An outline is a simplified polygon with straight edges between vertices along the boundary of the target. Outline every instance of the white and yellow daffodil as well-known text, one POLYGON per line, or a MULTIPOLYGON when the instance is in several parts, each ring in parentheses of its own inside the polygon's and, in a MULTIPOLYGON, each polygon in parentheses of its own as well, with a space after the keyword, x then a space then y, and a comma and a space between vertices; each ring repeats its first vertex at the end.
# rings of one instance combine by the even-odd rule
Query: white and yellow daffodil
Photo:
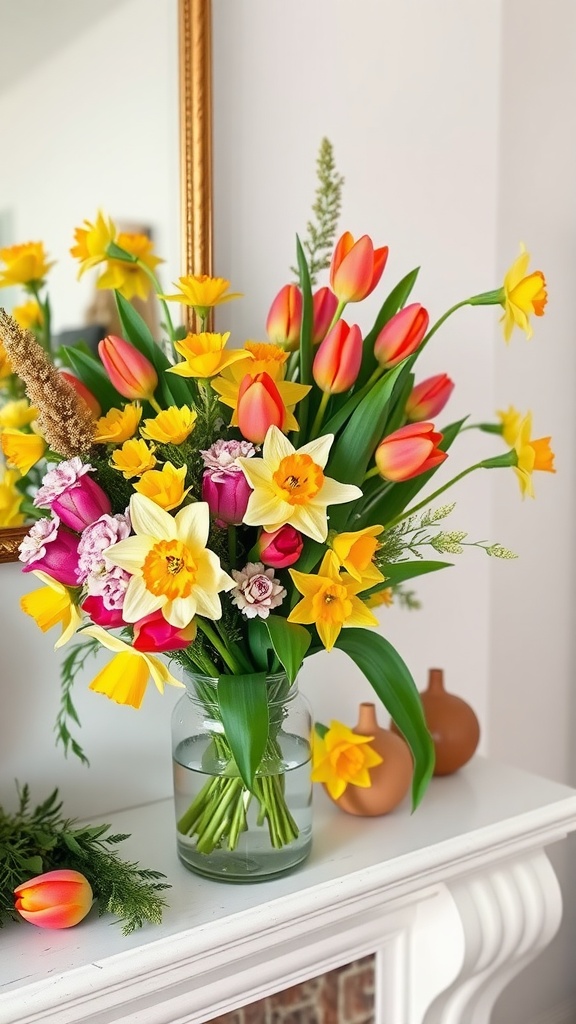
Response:
POLYGON ((159 609, 168 623, 179 628, 185 628, 197 614, 212 620, 220 619, 222 612, 219 592, 233 589, 236 585, 233 579, 222 570, 218 556, 206 547, 210 523, 208 503, 198 502, 187 505, 173 517, 145 495, 135 493, 130 500, 130 517, 135 536, 131 536, 105 550, 106 560, 126 570, 132 577, 128 584, 122 611, 125 621, 134 622, 159 609))
POLYGON ((263 458, 241 458, 237 460, 253 490, 243 520, 246 525, 263 526, 266 531, 273 532, 288 523, 305 535, 322 543, 328 534, 327 509, 329 505, 346 503, 362 496, 362 491, 354 485, 344 484, 325 476, 324 471, 335 435, 329 434, 311 441, 299 449, 295 449, 285 435, 275 426, 270 426, 263 444, 263 458))
POLYGON ((117 703, 131 706, 138 709, 141 705, 150 677, 162 695, 166 684, 183 688, 183 684, 170 673, 166 665, 155 656, 141 652, 99 626, 89 626, 82 633, 95 638, 107 649, 114 652, 115 656, 98 674, 89 686, 91 690, 102 693, 117 703))

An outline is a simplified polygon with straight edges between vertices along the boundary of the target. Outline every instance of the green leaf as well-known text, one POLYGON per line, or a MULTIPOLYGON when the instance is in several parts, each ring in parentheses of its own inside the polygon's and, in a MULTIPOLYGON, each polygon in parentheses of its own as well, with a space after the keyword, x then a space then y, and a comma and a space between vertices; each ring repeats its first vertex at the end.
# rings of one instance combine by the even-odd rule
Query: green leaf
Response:
POLYGON ((410 747, 414 760, 414 771, 412 787, 412 803, 414 810, 422 799, 433 772, 435 756, 434 745, 425 721, 420 697, 410 671, 400 656, 387 640, 379 634, 359 628, 348 628, 341 631, 335 645, 352 659, 370 683, 410 747))
POLYGON ((112 241, 109 244, 106 250, 106 254, 108 257, 131 263, 138 263, 138 257, 128 252, 112 241))
POLYGON ((166 374, 171 364, 159 345, 155 341, 146 323, 130 302, 123 297, 119 292, 115 292, 115 296, 120 319, 126 339, 142 354, 151 362, 158 374, 160 391, 165 405, 189 405, 191 400, 191 391, 185 379, 173 374, 166 374))
POLYGON ((256 771, 262 759, 267 742, 269 725, 266 672, 243 675, 223 675, 219 677, 217 691, 220 710, 226 736, 241 777, 248 789, 252 789, 256 771))
POLYGON ((286 618, 279 616, 269 615, 265 622, 276 655, 286 671, 290 684, 294 682, 311 642, 311 635, 304 626, 294 623, 288 622, 286 618))
POLYGON ((303 300, 302 322, 300 340, 300 383, 307 384, 312 384, 312 346, 313 308, 311 284, 307 261, 300 240, 297 235, 297 256, 301 288, 303 300))
POLYGON ((363 357, 361 370, 358 381, 357 386, 363 385, 371 375, 378 364, 374 354, 374 345, 378 335, 384 326, 405 304, 413 288, 418 276, 420 267, 411 271, 398 283, 385 300, 377 316, 373 327, 363 340, 363 357))
POLYGON ((71 346, 61 348, 62 356, 72 370, 83 382, 98 400, 104 413, 111 408, 120 406, 125 401, 113 387, 103 366, 92 354, 88 354, 82 349, 71 346))
POLYGON ((382 565, 381 570, 385 576, 385 581, 362 594, 363 599, 375 593, 379 593, 384 589, 401 584, 411 579, 452 566, 453 563, 431 560, 411 560, 403 562, 382 565))
POLYGON ((314 729, 318 736, 323 739, 328 731, 329 731, 327 726, 319 722, 314 722, 314 729))
MULTIPOLYGON (((404 511, 437 471, 439 467, 435 467, 427 472, 402 483, 395 484, 384 493, 379 502, 372 506, 365 521, 361 509, 358 528, 362 528, 369 523, 379 522, 385 525, 393 520, 404 511)), ((442 451, 448 451, 468 416, 441 430, 443 439, 439 446, 442 451)))
POLYGON ((253 619, 248 620, 247 629, 250 653, 258 669, 265 672, 269 670, 270 666, 269 654, 273 653, 273 648, 269 633, 264 622, 259 616, 253 619))

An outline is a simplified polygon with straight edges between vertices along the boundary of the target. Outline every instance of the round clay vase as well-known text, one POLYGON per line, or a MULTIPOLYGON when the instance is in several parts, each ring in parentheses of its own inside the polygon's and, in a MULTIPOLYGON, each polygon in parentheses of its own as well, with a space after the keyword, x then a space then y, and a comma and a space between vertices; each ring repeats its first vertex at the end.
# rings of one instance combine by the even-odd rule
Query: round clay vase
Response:
POLYGON ((369 744, 383 759, 382 763, 370 769, 371 785, 368 789, 349 784, 341 797, 334 801, 341 809, 350 814, 360 816, 378 816, 388 813, 402 801, 410 788, 413 771, 412 755, 406 743, 401 737, 390 731, 379 727, 376 716, 375 704, 371 703, 361 703, 359 709, 358 723, 352 731, 358 734, 375 737, 369 744))
POLYGON ((436 756, 434 775, 439 776, 452 774, 469 761, 478 746, 480 735, 479 722, 472 708, 464 700, 453 694, 447 692, 444 687, 443 671, 439 669, 429 669, 428 689, 420 694, 426 722, 434 743, 436 756))

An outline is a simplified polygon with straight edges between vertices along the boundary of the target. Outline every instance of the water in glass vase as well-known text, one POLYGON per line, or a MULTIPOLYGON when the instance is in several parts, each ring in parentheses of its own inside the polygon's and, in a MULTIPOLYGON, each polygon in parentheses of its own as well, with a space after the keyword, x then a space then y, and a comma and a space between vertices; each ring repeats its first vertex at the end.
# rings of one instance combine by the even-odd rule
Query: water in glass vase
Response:
POLYGON ((312 818, 310 772, 310 748, 306 739, 281 731, 267 749, 255 779, 254 792, 249 792, 233 767, 219 737, 203 735, 189 738, 177 744, 173 760, 178 854, 185 865, 198 873, 212 878, 238 882, 263 880, 285 872, 302 862, 309 853, 312 839, 312 818))

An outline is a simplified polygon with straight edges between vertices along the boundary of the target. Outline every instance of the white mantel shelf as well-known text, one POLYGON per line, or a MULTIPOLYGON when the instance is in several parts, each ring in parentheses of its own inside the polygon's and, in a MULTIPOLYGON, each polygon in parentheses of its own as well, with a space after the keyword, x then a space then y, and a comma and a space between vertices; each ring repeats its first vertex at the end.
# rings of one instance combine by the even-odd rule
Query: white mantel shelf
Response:
POLYGON ((487 1024, 495 1000, 509 980, 545 947, 559 927, 562 895, 544 849, 576 829, 576 790, 478 757, 457 774, 433 781, 420 809, 412 816, 407 805, 380 819, 358 819, 338 811, 316 787, 314 845, 310 859, 295 872, 270 882, 238 886, 207 881, 185 871, 175 856, 171 800, 110 815, 113 830, 132 833, 122 848, 123 856, 165 872, 173 888, 166 893, 170 904, 161 926, 149 926, 125 938, 111 916, 98 919, 95 909, 77 928, 51 932, 17 922, 0 931, 0 1024, 190 1024, 203 1021, 373 952, 377 955, 376 1019, 381 1024, 487 1024))

